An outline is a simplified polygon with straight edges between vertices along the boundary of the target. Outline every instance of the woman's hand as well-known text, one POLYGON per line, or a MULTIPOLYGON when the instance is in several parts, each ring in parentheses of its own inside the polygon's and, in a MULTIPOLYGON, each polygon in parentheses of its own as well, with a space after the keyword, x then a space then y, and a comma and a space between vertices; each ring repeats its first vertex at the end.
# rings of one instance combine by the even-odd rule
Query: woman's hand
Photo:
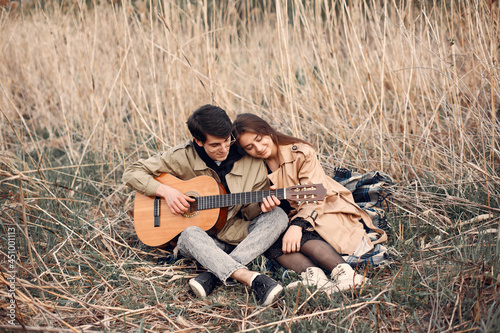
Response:
POLYGON ((283 237, 282 244, 282 249, 283 253, 289 253, 298 252, 300 251, 300 247, 302 235, 302 227, 294 225, 291 225, 285 233, 283 237))

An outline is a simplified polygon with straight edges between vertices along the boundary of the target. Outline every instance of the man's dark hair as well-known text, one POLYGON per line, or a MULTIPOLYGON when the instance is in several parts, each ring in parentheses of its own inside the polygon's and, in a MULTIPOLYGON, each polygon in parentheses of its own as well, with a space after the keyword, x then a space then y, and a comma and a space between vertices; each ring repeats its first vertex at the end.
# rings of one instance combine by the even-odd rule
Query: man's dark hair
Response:
POLYGON ((202 142, 206 142, 206 134, 221 138, 226 138, 230 135, 232 128, 232 123, 226 112, 222 108, 208 104, 198 108, 187 120, 187 125, 189 130, 194 138, 202 142))

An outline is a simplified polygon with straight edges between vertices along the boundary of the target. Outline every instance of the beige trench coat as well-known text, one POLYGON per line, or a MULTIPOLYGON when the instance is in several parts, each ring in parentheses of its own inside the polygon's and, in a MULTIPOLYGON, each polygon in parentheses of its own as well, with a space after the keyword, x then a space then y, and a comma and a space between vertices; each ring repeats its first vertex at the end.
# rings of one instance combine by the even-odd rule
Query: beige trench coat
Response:
MULTIPOLYGON (((149 158, 139 160, 128 167, 123 174, 123 182, 133 189, 147 196, 155 196, 156 191, 161 183, 152 178, 164 173, 168 173, 183 180, 188 180, 201 175, 210 175, 219 181, 217 174, 200 158, 193 146, 193 141, 188 141, 187 143, 177 146, 149 158)), ((226 181, 231 193, 259 191, 269 189, 269 184, 266 167, 262 160, 246 155, 235 163, 230 173, 226 175, 226 181)), ((229 206, 227 221, 222 230, 217 234, 217 238, 227 243, 235 245, 242 241, 248 234, 248 224, 262 212, 259 203, 229 206)))
POLYGON ((352 255, 361 244, 364 238, 371 249, 375 243, 379 243, 388 239, 384 231, 375 227, 370 217, 360 208, 355 203, 351 192, 330 177, 326 175, 319 161, 313 148, 306 144, 299 143, 292 145, 281 145, 278 150, 280 162, 280 167, 267 177, 279 188, 286 188, 294 185, 320 183, 327 189, 326 200, 308 204, 303 203, 299 206, 294 201, 290 204, 296 211, 292 218, 299 217, 308 221, 321 236, 327 242, 334 247, 337 252, 341 254, 352 255), (381 235, 376 242, 371 242, 360 220, 361 218, 369 228, 381 235))

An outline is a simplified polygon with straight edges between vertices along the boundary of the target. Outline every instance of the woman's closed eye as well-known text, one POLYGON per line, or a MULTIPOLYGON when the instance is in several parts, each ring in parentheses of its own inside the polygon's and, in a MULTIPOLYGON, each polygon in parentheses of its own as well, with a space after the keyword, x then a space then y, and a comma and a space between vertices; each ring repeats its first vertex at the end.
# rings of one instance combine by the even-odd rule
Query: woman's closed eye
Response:
MULTIPOLYGON (((250 144, 244 147, 244 148, 246 151, 250 151, 254 149, 254 145, 252 144, 250 144)), ((259 136, 256 136, 254 140, 256 141, 254 142, 258 142, 262 141, 263 137, 261 135, 257 135, 259 136)))

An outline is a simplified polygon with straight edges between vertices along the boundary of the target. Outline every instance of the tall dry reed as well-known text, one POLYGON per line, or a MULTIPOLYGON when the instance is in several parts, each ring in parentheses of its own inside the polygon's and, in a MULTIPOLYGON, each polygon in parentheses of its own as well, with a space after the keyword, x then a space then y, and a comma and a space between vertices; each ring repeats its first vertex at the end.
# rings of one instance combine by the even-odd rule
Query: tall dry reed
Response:
MULTIPOLYGON (((336 315, 338 327, 369 327, 380 318, 395 319, 384 331, 410 326, 417 330, 477 329, 481 319, 498 313, 494 293, 484 294, 482 288, 493 283, 499 268, 490 262, 500 254, 498 235, 491 241, 479 232, 497 233, 500 192, 499 3, 494 1, 296 1, 162 1, 109 2, 27 1, 16 7, 12 2, 0 10, 0 90, 1 228, 15 228, 18 236, 18 302, 25 324, 77 331, 81 329, 150 331, 192 329, 221 330, 220 322, 231 330, 273 329, 284 324, 290 331, 294 315, 285 305, 274 315, 232 295, 214 302, 238 304, 220 308, 188 298, 184 285, 174 283, 190 276, 191 262, 162 267, 151 262, 165 255, 161 250, 142 249, 134 240, 131 219, 126 213, 132 204, 131 194, 120 182, 121 172, 129 163, 189 139, 185 121, 195 108, 208 102, 222 106, 232 117, 244 111, 259 114, 283 131, 312 141, 326 166, 383 171, 395 178, 393 244, 403 263, 381 282, 389 287, 359 298, 357 305, 322 309, 314 297, 300 300, 308 313, 296 315, 304 325, 312 318, 336 315), (446 264, 427 254, 438 252, 441 260, 452 248, 464 258, 459 267, 446 264), (408 282, 415 271, 422 280, 425 297, 408 282), (451 300, 443 306, 436 288, 446 283, 451 300), (493 244, 493 249, 473 250, 478 241, 493 244), (453 247, 464 236, 471 244, 453 247), (407 301, 399 314, 395 302, 407 301), (442 277, 456 268, 461 274, 442 277), (462 297, 468 291, 477 296, 462 297), (428 267, 439 270, 426 273, 428 267)), ((7 271, 7 249, 2 249, 2 272, 7 271)))

